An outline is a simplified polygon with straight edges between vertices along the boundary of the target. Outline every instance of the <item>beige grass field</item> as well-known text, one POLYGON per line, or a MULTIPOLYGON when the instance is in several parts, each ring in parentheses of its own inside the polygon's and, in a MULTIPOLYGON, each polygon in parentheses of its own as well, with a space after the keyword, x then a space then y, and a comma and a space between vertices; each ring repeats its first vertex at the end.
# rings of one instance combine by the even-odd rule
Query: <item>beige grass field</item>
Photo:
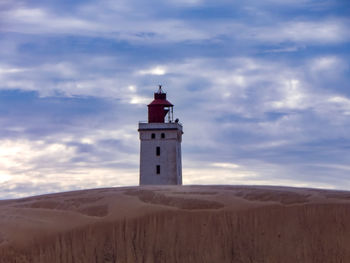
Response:
POLYGON ((96 189, 45 195, 21 199, 0 201, 0 263, 23 263, 27 262, 40 263, 81 263, 144 262, 148 263, 171 262, 206 262, 211 263, 232 262, 243 263, 247 262, 286 263, 316 262, 345 263, 350 262, 350 192, 295 188, 260 186, 151 186, 147 187, 135 187, 96 189))

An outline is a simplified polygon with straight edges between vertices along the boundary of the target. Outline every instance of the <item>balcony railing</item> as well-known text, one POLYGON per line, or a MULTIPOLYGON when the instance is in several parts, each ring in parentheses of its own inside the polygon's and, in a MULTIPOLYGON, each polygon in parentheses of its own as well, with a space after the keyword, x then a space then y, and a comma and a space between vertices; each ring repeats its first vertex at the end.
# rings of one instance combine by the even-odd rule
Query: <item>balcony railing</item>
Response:
MULTIPOLYGON (((164 122, 164 123, 179 124, 181 126, 183 126, 181 122, 177 122, 173 121, 174 122, 164 122)), ((147 121, 139 121, 139 124, 146 124, 150 122, 147 121)), ((160 123, 154 123, 155 124, 162 124, 160 123)), ((154 124, 152 123, 150 123, 150 124, 154 124)))

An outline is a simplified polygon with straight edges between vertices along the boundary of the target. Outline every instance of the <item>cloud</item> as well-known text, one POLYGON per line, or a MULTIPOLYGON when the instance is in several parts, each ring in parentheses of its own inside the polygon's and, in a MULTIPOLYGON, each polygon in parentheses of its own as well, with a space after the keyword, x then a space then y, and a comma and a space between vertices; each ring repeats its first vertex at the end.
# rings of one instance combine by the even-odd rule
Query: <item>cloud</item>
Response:
POLYGON ((220 163, 212 163, 211 165, 215 167, 227 169, 235 169, 239 167, 239 165, 231 163, 222 163, 218 162, 220 163))
MULTIPOLYGON (((147 44, 176 43, 189 41, 194 42, 201 42, 225 39, 236 41, 244 39, 251 42, 245 43, 254 46, 258 43, 277 44, 288 42, 298 44, 334 44, 348 42, 350 38, 350 33, 348 29, 349 19, 340 17, 339 18, 325 17, 316 20, 298 19, 293 19, 278 21, 274 20, 271 24, 271 19, 261 19, 260 23, 255 23, 241 15, 234 16, 224 19, 211 20, 208 24, 206 18, 207 12, 190 13, 197 19, 183 19, 180 12, 197 5, 203 8, 213 8, 206 3, 201 1, 176 1, 175 8, 172 1, 160 4, 156 0, 154 4, 160 5, 158 9, 151 8, 147 5, 141 5, 143 12, 139 12, 140 3, 132 1, 114 4, 109 1, 102 1, 98 3, 91 1, 76 7, 73 12, 65 12, 43 5, 33 7, 22 5, 15 5, 1 12, 5 26, 1 28, 1 32, 15 32, 23 34, 46 35, 75 35, 104 38, 140 44, 147 44), (171 8, 179 11, 174 13, 168 13, 171 8), (170 14, 166 17, 162 12, 170 14)), ((227 9, 232 10, 232 4, 225 3, 217 8, 218 12, 227 9)), ((272 51, 280 50, 289 51, 294 51, 292 47, 281 49, 271 48, 272 51)), ((264 10, 264 17, 272 16, 271 10, 264 10)), ((247 7, 236 4, 235 8, 239 10, 247 7)), ((304 4, 305 0, 300 3, 293 3, 297 5, 304 4)), ((257 3, 249 3, 253 6, 257 3)))
MULTIPOLYGON (((344 186, 344 179, 335 182, 315 173, 323 167, 315 166, 310 158, 317 155, 318 147, 310 145, 305 152, 305 144, 318 138, 337 138, 340 134, 330 127, 321 133, 314 133, 320 126, 349 125, 345 119, 338 124, 329 123, 326 118, 333 119, 334 112, 340 113, 347 109, 348 98, 323 91, 315 96, 312 85, 308 84, 306 71, 314 72, 313 64, 306 60, 303 67, 296 69, 280 62, 271 62, 259 59, 241 57, 225 59, 202 59, 165 63, 167 73, 159 76, 167 80, 166 90, 170 101, 175 104, 175 113, 184 124, 185 132, 183 144, 184 156, 184 183, 285 184, 297 186, 338 187, 344 186), (205 80, 206 85, 193 88, 193 79, 205 80), (309 118, 305 112, 310 109, 313 115, 309 118), (272 73, 279 71, 278 77, 272 73)), ((115 185, 137 184, 138 172, 138 138, 136 128, 137 121, 146 113, 146 105, 151 99, 153 88, 142 88, 142 83, 147 75, 134 74, 139 70, 131 69, 128 74, 134 78, 134 85, 117 88, 124 95, 114 92, 112 83, 106 87, 104 97, 97 93, 94 97, 87 87, 75 90, 55 89, 63 97, 41 96, 26 92, 8 91, 2 93, 2 106, 0 112, 6 111, 11 118, 0 118, 7 130, 2 130, 2 145, 9 145, 4 151, 8 154, 0 158, 7 161, 1 170, 3 195, 9 197, 17 196, 20 188, 22 195, 52 191, 56 189, 73 189, 115 185), (25 108, 7 107, 11 105, 21 105, 22 100, 30 103, 30 116, 22 115, 25 108), (35 182, 26 188, 21 188, 22 182, 35 182), (19 150, 25 158, 18 159, 18 153, 10 151, 19 150), (107 99, 114 96, 121 98, 112 102, 107 99), (96 174, 105 179, 96 182, 96 174), (65 178, 70 178, 69 182, 63 183, 65 178), (141 107, 135 107, 134 103, 139 103, 141 107), (44 128, 35 130, 35 126, 44 128)), ((64 62, 68 67, 62 70, 62 76, 77 78, 82 70, 80 65, 64 62)), ((335 158, 345 152, 330 142, 324 144, 323 153, 338 148, 335 158)), ((346 165, 347 160, 324 159, 330 167, 346 165)), ((7 77, 16 74, 24 74, 28 69, 4 73, 7 77)), ((61 66, 48 66, 49 70, 61 71, 61 66)), ((99 85, 92 81, 91 87, 99 85)), ((41 87, 40 82, 32 87, 41 87)))
POLYGON ((334 103, 336 108, 338 109, 338 112, 340 112, 344 114, 345 115, 350 115, 350 98, 348 98, 340 96, 336 96, 329 98, 328 102, 329 101, 330 103, 334 103))
POLYGON ((102 17, 96 16, 97 10, 102 8, 94 6, 96 8, 85 9, 85 14, 76 13, 76 16, 69 16, 59 13, 54 13, 49 10, 42 8, 31 8, 25 7, 9 9, 1 12, 5 26, 0 29, 3 32, 12 32, 28 34, 50 34, 54 35, 61 34, 71 34, 94 37, 102 37, 110 39, 126 40, 132 42, 146 41, 152 43, 157 42, 184 41, 194 39, 203 39, 207 38, 205 33, 187 25, 180 20, 168 18, 161 21, 153 19, 139 17, 137 20, 127 16, 111 16, 107 15, 102 17))
POLYGON ((286 47, 276 48, 264 51, 267 53, 275 53, 290 52, 295 52, 299 50, 301 48, 294 46, 290 46, 292 47, 286 47))
POLYGON ((98 30, 99 26, 86 20, 79 19, 71 17, 60 17, 42 8, 27 8, 24 7, 20 8, 12 9, 1 12, 6 23, 7 27, 2 28, 3 31, 10 31, 32 33, 61 33, 65 32, 68 33, 73 31, 86 30, 98 30))
POLYGON ((21 196, 56 191, 119 185, 137 184, 139 144, 137 130, 138 121, 147 119, 147 107, 158 84, 163 84, 169 100, 175 105, 174 113, 184 125, 183 150, 184 183, 229 184, 281 184, 299 186, 337 188, 350 188, 347 178, 350 121, 349 62, 349 20, 344 14, 347 4, 338 2, 305 0, 297 1, 247 1, 243 3, 228 1, 213 4, 208 1, 152 1, 145 3, 138 1, 35 1, 29 2, 1 1, 0 56, 0 198, 21 196))
POLYGON ((348 42, 350 39, 350 32, 347 27, 348 21, 336 20, 326 20, 322 21, 293 21, 285 23, 280 24, 275 27, 264 28, 264 27, 255 29, 252 33, 254 34, 253 38, 260 41, 275 42, 280 43, 288 41, 295 43, 308 43, 310 44, 315 43, 319 44, 348 42))
POLYGON ((149 69, 144 70, 140 70, 138 73, 142 75, 148 75, 146 74, 155 75, 163 75, 167 73, 165 72, 167 72, 165 67, 159 66, 154 67, 149 69))
MULTIPOLYGON (((45 136, 33 135, 29 139, 27 132, 12 139, 0 139, 1 148, 0 153, 0 194, 1 198, 18 197, 32 194, 47 193, 51 191, 61 191, 65 190, 124 185, 133 185, 137 183, 137 177, 138 159, 136 153, 137 146, 129 143, 135 141, 128 128, 122 126, 118 129, 109 130, 108 125, 99 129, 92 129, 89 133, 87 128, 71 127, 68 131, 63 125, 56 125, 58 132, 53 131, 45 136), (19 194, 16 188, 27 183, 28 184, 19 194), (97 173, 101 179, 96 178, 97 173), (45 187, 49 184, 49 188, 45 187)), ((134 134, 137 135, 135 127, 131 127, 134 134)))

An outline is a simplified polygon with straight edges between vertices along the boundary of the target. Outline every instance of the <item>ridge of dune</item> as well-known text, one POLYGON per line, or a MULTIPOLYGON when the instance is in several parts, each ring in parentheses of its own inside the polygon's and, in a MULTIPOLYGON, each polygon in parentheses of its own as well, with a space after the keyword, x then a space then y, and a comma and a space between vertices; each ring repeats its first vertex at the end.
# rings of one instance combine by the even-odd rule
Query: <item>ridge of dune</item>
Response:
POLYGON ((52 194, 9 200, 0 200, 0 263, 22 262, 27 263, 126 262, 276 262, 350 262, 350 192, 301 188, 265 186, 249 186, 210 185, 206 186, 152 186, 94 189, 52 194))

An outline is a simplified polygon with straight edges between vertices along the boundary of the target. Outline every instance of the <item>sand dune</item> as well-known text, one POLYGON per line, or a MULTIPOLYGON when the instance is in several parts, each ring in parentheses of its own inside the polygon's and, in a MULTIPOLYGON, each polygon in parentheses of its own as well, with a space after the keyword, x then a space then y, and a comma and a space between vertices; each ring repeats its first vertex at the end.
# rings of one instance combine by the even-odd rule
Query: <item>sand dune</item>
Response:
POLYGON ((147 186, 116 188, 96 189, 39 196, 21 199, 0 201, 0 263, 24 263, 29 262, 42 263, 139 262, 153 263, 157 262, 237 262, 241 263, 250 262, 287 263, 294 262, 350 262, 350 192, 309 189, 257 186, 147 186))

